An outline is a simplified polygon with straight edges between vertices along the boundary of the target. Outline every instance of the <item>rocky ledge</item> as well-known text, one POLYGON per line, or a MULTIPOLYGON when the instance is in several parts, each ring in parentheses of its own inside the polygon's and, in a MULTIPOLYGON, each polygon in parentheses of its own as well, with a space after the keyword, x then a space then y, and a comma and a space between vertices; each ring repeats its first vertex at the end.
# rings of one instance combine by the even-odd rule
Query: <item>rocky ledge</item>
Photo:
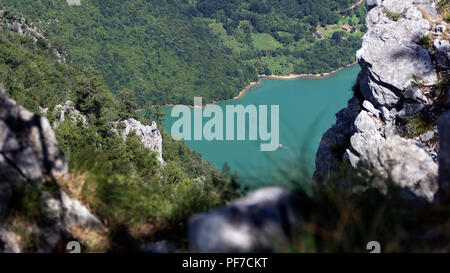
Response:
MULTIPOLYGON (((325 181, 331 173, 335 172, 343 162, 355 168, 366 168, 412 192, 416 196, 433 201, 438 190, 438 171, 439 131, 437 125, 438 118, 449 109, 449 74, 450 52, 448 26, 440 17, 436 9, 436 1, 430 0, 415 1, 411 0, 387 0, 383 1, 369 1, 372 8, 369 12, 366 21, 368 30, 363 39, 362 47, 357 53, 357 59, 361 69, 354 87, 355 96, 348 102, 348 106, 337 114, 337 123, 324 134, 317 154, 315 180, 325 181)), ((450 139, 440 139, 447 143, 450 139)), ((441 176, 441 182, 447 179, 441 176)))
MULTIPOLYGON (((68 167, 65 157, 58 147, 55 135, 46 118, 30 112, 7 97, 0 87, 0 252, 18 252, 25 251, 48 252, 54 251, 61 243, 73 238, 69 230, 80 227, 104 230, 103 224, 78 201, 70 197, 58 186, 58 182, 65 178, 68 173, 68 167), (19 217, 25 212, 27 217, 19 217)), ((65 243, 62 247, 64 251, 65 243)))
MULTIPOLYGON (((157 153, 157 159, 163 166, 165 163, 162 154, 162 141, 163 141, 161 133, 158 128, 157 123, 153 121, 151 125, 145 125, 135 119, 129 119, 118 122, 114 122, 113 126, 112 132, 120 136, 125 140, 133 132, 141 138, 141 142, 144 146, 152 151, 157 153), (122 133, 118 133, 120 129, 122 133)), ((61 122, 68 120, 71 122, 76 123, 80 122, 83 126, 89 126, 88 118, 75 108, 75 103, 69 100, 68 100, 63 104, 56 105, 50 115, 55 118, 55 120, 52 125, 54 129, 58 127, 61 122)), ((41 109, 41 112, 45 115, 49 115, 49 108, 41 109)))
MULTIPOLYGON (((123 139, 125 139, 134 132, 141 139, 141 143, 147 148, 157 153, 157 159, 162 165, 166 165, 162 155, 162 141, 163 141, 161 133, 158 128, 157 124, 153 121, 151 125, 144 125, 139 121, 135 119, 128 119, 118 123, 120 128, 122 131, 122 135, 123 139)), ((119 134, 117 129, 112 130, 117 134, 119 134)))

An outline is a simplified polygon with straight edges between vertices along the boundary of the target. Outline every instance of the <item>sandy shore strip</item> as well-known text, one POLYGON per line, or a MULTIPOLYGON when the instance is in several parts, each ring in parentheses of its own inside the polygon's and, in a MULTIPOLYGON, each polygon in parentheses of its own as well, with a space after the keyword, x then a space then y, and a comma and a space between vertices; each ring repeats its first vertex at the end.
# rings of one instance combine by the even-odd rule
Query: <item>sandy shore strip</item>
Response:
MULTIPOLYGON (((288 80, 292 80, 301 78, 306 79, 321 79, 329 77, 338 72, 352 66, 357 65, 357 62, 355 62, 350 64, 343 67, 337 69, 333 71, 321 74, 292 74, 284 76, 276 75, 259 75, 259 81, 255 82, 252 82, 243 89, 242 89, 238 95, 232 98, 218 101, 214 101, 202 106, 202 107, 206 107, 210 105, 228 101, 236 100, 242 98, 245 94, 247 92, 259 86, 264 80, 269 79, 288 80)), ((167 104, 162 107, 171 107, 176 106, 182 104, 167 104)), ((182 105, 193 108, 195 107, 192 105, 182 105)))
MULTIPOLYGON (((214 101, 202 106, 203 108, 208 106, 222 102, 230 101, 239 99, 248 91, 253 89, 257 87, 261 84, 262 80, 257 81, 259 82, 252 82, 248 85, 242 90, 240 92, 238 95, 230 99, 227 99, 218 101, 214 101)), ((163 105, 163 107, 171 107, 179 105, 186 106, 191 108, 195 108, 195 106, 191 105, 173 104, 165 104, 167 105, 163 105)))
POLYGON ((274 75, 260 75, 259 77, 268 79, 272 79, 289 80, 301 78, 310 79, 321 79, 329 77, 338 72, 344 69, 352 66, 357 65, 357 61, 346 66, 337 69, 333 71, 321 74, 292 74, 284 76, 274 75))

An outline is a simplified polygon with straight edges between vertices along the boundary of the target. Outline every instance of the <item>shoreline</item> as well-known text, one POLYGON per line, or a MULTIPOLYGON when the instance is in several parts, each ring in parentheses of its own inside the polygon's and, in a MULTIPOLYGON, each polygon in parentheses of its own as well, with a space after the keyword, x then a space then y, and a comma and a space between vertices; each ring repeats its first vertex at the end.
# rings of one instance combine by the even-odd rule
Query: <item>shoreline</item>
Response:
POLYGON ((358 64, 355 62, 350 64, 332 71, 330 72, 319 74, 292 74, 283 76, 277 75, 259 75, 259 77, 266 79, 274 79, 287 80, 291 80, 300 78, 309 79, 320 79, 327 78, 338 72, 339 72, 347 68, 358 64))
MULTIPOLYGON (((259 86, 263 81, 268 79, 287 80, 293 80, 302 78, 305 79, 322 79, 327 78, 338 72, 350 67, 358 64, 356 61, 355 62, 326 73, 320 74, 292 74, 283 76, 281 75, 258 75, 259 80, 255 82, 252 82, 240 91, 238 95, 232 98, 216 101, 211 102, 202 106, 201 108, 207 107, 207 106, 223 102, 235 100, 239 99, 243 96, 249 91, 259 86)), ((181 106, 186 106, 192 108, 197 108, 193 105, 173 104, 166 104, 161 107, 171 107, 180 105, 181 106)))

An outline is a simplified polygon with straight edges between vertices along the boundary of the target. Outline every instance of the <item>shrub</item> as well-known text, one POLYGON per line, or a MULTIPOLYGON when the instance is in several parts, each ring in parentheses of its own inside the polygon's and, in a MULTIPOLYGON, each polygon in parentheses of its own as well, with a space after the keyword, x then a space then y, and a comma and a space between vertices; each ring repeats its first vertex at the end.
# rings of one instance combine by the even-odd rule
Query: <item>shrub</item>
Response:
POLYGON ((394 21, 398 21, 399 19, 403 17, 403 14, 391 12, 390 10, 386 9, 384 9, 383 12, 388 18, 394 21))
POLYGON ((450 1, 448 0, 440 0, 438 4, 438 8, 439 12, 443 15, 444 20, 449 21, 450 21, 450 1))
POLYGON ((433 128, 433 123, 429 116, 423 113, 421 113, 409 120, 407 126, 410 130, 412 138, 423 134, 427 132, 433 128))
POLYGON ((428 35, 426 35, 422 37, 418 42, 418 44, 425 48, 429 48, 428 49, 432 48, 433 44, 432 45, 433 41, 432 38, 428 35))

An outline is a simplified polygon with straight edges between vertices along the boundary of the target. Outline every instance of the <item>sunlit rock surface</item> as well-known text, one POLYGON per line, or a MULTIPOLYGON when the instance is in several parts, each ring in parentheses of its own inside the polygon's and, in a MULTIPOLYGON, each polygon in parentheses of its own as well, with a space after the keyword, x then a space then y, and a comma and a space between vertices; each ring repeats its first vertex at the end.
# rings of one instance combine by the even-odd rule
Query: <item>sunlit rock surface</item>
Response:
POLYGON ((324 134, 317 153, 315 179, 319 181, 326 180, 329 175, 338 170, 338 166, 343 162, 355 168, 370 166, 373 170, 385 177, 389 177, 396 184, 429 201, 433 201, 438 190, 438 164, 437 160, 439 132, 435 123, 438 118, 446 109, 438 92, 433 91, 437 88, 442 73, 449 69, 447 57, 450 53, 447 40, 443 40, 446 27, 439 22, 429 21, 425 17, 438 18, 435 1, 387 0, 383 1, 368 1, 371 7, 366 20, 368 30, 363 39, 362 47, 357 53, 357 60, 362 69, 355 84, 355 96, 348 102, 348 107, 337 114, 337 123, 324 134), (426 36, 431 38, 431 46, 422 44, 426 36), (415 127, 414 123, 427 123, 420 130, 415 127), (389 12, 399 14, 398 20, 389 17, 389 12))
MULTIPOLYGON (((118 123, 119 128, 118 129, 122 129, 122 136, 125 140, 132 132, 135 132, 138 137, 140 137, 141 141, 144 146, 157 153, 157 159, 161 164, 165 164, 164 160, 162 156, 162 141, 163 141, 161 133, 158 128, 157 123, 153 121, 151 125, 143 125, 140 121, 133 119, 129 119, 118 123)), ((117 129, 114 130, 117 134, 117 129)))
POLYGON ((5 95, 0 87, 0 252, 19 252, 23 249, 21 238, 12 227, 8 227, 4 217, 12 217, 9 212, 15 209, 15 204, 20 200, 27 200, 27 206, 38 213, 23 220, 26 227, 26 236, 38 238, 39 242, 34 249, 26 249, 27 251, 48 252, 53 252, 61 241, 66 241, 70 236, 69 229, 73 227, 104 229, 103 224, 78 201, 71 198, 58 186, 56 182, 65 178, 68 173, 68 165, 64 156, 58 147, 55 135, 46 118, 30 112, 5 95))
POLYGON ((262 189, 252 193, 243 199, 237 200, 224 207, 212 211, 208 213, 194 216, 189 219, 189 239, 191 251, 204 253, 213 252, 265 252, 279 250, 288 244, 291 234, 300 223, 300 219, 298 215, 298 210, 295 206, 294 197, 290 191, 280 188, 273 188, 262 189))

